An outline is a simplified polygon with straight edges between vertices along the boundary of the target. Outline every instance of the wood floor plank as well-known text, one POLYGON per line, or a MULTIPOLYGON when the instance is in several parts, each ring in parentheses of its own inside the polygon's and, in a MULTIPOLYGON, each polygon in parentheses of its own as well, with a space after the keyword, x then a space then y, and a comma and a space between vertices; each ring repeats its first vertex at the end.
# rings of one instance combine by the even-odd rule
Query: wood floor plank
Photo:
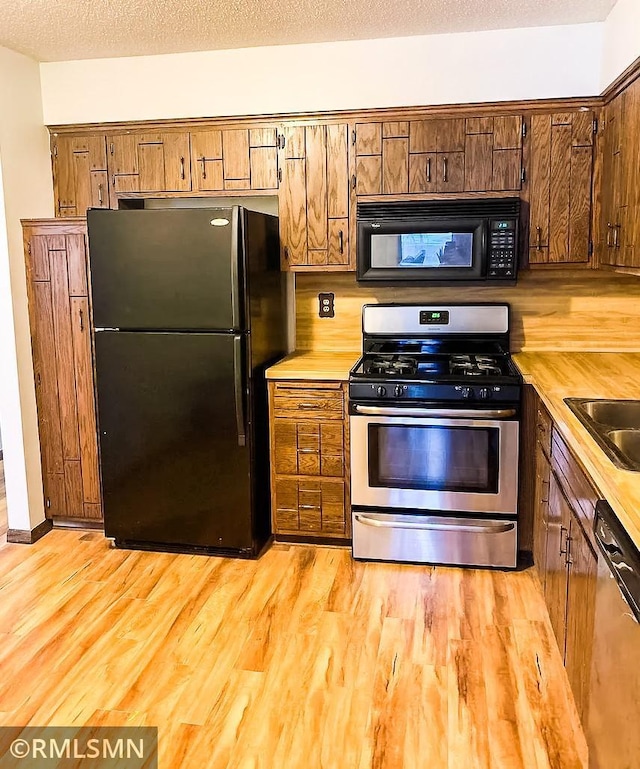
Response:
POLYGON ((54 530, 33 546, 4 545, 0 551, 0 725, 158 725, 161 769, 416 769, 586 769, 586 747, 560 656, 553 637, 534 570, 510 573, 410 565, 353 562, 347 549, 277 544, 256 561, 116 550, 97 532, 54 530))

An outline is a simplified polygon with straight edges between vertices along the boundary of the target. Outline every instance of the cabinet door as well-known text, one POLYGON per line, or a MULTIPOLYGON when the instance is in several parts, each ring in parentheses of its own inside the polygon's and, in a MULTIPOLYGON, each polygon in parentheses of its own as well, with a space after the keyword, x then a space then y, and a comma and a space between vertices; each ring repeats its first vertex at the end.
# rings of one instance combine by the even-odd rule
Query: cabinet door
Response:
POLYGON ((45 501, 48 517, 83 519, 101 517, 97 448, 97 432, 95 412, 88 295, 86 238, 83 232, 56 235, 52 231, 42 235, 27 226, 25 230, 30 317, 45 501))
POLYGON ((547 570, 546 555, 548 534, 549 512, 549 488, 551 468, 539 442, 536 442, 536 478, 534 508, 534 560, 543 589, 545 588, 547 570))
POLYGON ((465 153, 465 191, 487 191, 492 189, 493 183, 493 133, 481 133, 479 134, 470 134, 466 136, 465 153))
POLYGON ((566 654, 565 665, 582 724, 587 724, 587 713, 592 646, 594 630, 595 600, 597 577, 597 557, 575 516, 572 515, 569 542, 569 565, 566 642, 566 654))
POLYGON ((285 133, 284 147, 280 148, 280 162, 282 166, 282 180, 280 188, 280 222, 284 264, 290 268, 328 267, 346 269, 350 264, 349 241, 348 128, 346 124, 305 126, 303 136, 295 132, 296 141, 289 141, 285 133), (300 158, 286 157, 291 153, 304 155, 300 158))
POLYGON ((625 267, 640 267, 640 191, 637 184, 634 160, 640 152, 640 131, 638 127, 640 119, 640 82, 636 81, 608 105, 605 113, 602 185, 603 192, 602 221, 603 243, 600 251, 602 263, 625 267))
POLYGON ((593 152, 593 113, 583 111, 545 115, 534 115, 531 120, 531 140, 529 257, 531 263, 571 263, 588 261, 590 245, 591 191, 593 152))
POLYGON ((549 488, 548 523, 546 554, 546 566, 545 597, 552 625, 561 653, 564 658, 565 648, 567 593, 567 539, 569 535, 570 518, 570 510, 564 498, 561 490, 553 473, 551 473, 549 488))
POLYGON ((191 171, 189 133, 175 132, 138 133, 116 134, 109 137, 109 171, 112 188, 117 192, 178 192, 191 190, 191 171))
POLYGON ((437 154, 436 185, 438 192, 458 192, 464 190, 465 176, 465 152, 451 152, 453 153, 437 154))
POLYGON ((222 151, 222 132, 218 130, 211 130, 207 131, 196 131, 191 133, 191 161, 194 189, 196 191, 219 191, 224 189, 224 181, 222 151))
POLYGON ((52 142, 54 189, 57 216, 84 216, 88 207, 109 207, 108 195, 106 151, 106 139, 104 135, 91 135, 82 137, 54 136, 52 142))
POLYGON ((174 191, 181 192, 190 191, 192 187, 191 178, 190 149, 190 138, 188 133, 166 133, 162 135, 164 160, 164 191, 174 191))
POLYGON ((354 146, 356 158, 355 168, 356 174, 356 195, 376 195, 382 193, 382 144, 383 140, 382 131, 382 123, 376 122, 374 123, 356 123, 355 128, 355 139, 354 146))

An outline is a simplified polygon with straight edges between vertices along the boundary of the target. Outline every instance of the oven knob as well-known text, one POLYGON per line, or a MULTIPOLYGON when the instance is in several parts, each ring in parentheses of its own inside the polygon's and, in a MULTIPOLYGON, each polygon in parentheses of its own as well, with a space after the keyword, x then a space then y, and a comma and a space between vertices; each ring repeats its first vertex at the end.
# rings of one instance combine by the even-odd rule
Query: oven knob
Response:
POLYGON ((395 397, 402 397, 404 393, 404 387, 401 385, 396 385, 394 389, 394 393, 395 397))
POLYGON ((484 388, 480 389, 479 394, 478 394, 480 399, 485 400, 491 398, 492 396, 491 390, 487 388, 484 388))
POLYGON ((469 399, 473 397, 473 392, 472 388, 468 387, 463 387, 461 390, 461 395, 462 399, 469 399))
POLYGON ((380 385, 381 386, 378 386, 376 391, 378 396, 383 398, 386 394, 386 389, 384 386, 380 385))

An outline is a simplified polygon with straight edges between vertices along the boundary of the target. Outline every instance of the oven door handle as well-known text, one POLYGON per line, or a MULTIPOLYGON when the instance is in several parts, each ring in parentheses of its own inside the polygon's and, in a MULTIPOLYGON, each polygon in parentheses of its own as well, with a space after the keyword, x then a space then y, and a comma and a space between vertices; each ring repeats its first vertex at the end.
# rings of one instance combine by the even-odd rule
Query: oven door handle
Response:
POLYGON ((475 525, 465 524, 425 523, 417 523, 398 521, 387 521, 371 518, 365 515, 359 514, 355 514, 355 520, 364 525, 380 528, 444 531, 478 533, 505 533, 513 530, 516 525, 512 522, 508 522, 488 525, 484 524, 475 525))
POLYGON ((480 418, 495 419, 512 417, 516 415, 516 409, 481 410, 465 409, 444 409, 440 408, 388 407, 367 406, 356 404, 354 407, 355 412, 359 414, 380 416, 431 417, 464 418, 480 418))

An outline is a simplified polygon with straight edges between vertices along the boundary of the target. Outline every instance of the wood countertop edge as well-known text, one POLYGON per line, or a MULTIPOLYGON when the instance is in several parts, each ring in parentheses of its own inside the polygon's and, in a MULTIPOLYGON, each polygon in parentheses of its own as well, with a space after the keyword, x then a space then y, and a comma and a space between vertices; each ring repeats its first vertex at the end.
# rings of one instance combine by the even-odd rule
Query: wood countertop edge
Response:
MULTIPOLYGON (((521 372, 525 383, 534 386, 543 403, 549 412, 558 431, 569 447, 602 498, 608 502, 621 523, 636 545, 640 550, 640 473, 619 469, 608 458, 576 416, 564 402, 565 397, 589 397, 582 394, 575 395, 570 392, 558 392, 565 387, 570 390, 572 385, 551 388, 541 383, 534 373, 522 371, 515 355, 515 362, 521 372), (628 479, 637 485, 637 492, 631 495, 622 488, 620 482, 628 479)), ((589 353, 575 353, 581 355, 589 353)))
POLYGON ((290 354, 267 369, 265 375, 268 380, 290 380, 347 381, 351 369, 361 355, 361 351, 345 352, 298 350, 290 354))

